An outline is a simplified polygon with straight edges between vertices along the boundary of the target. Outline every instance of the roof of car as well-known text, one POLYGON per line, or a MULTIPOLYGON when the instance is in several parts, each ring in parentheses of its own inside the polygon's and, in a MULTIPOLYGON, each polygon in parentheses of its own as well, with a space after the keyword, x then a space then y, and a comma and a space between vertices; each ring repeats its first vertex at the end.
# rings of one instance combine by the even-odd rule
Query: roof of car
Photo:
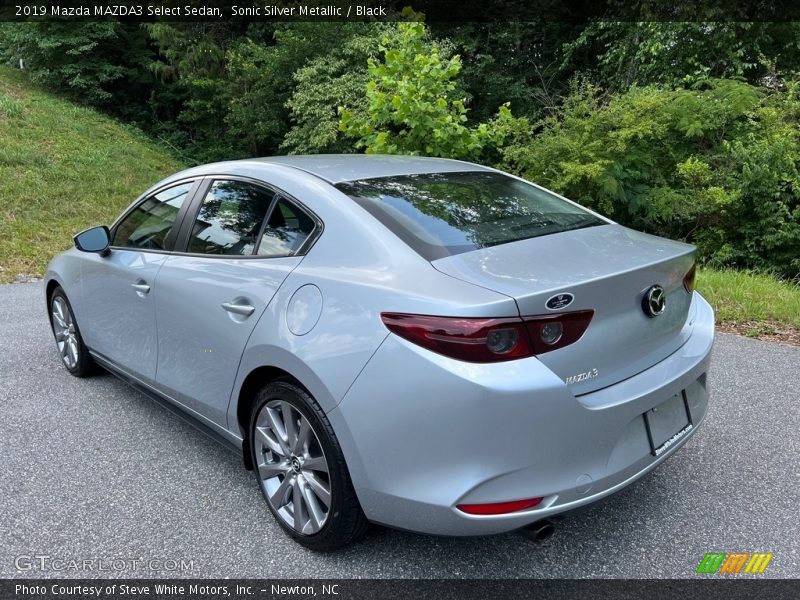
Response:
POLYGON ((334 184, 341 182, 389 176, 441 172, 491 170, 483 166, 456 160, 413 156, 341 154, 339 155, 302 155, 256 158, 243 161, 249 163, 259 162, 284 165, 307 172, 334 184))

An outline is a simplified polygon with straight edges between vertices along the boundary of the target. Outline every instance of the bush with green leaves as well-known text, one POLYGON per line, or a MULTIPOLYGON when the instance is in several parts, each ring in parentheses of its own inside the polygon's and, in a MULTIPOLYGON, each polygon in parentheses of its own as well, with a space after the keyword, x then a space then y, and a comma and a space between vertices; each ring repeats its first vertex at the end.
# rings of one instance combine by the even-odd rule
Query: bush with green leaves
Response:
POLYGON ((394 28, 387 24, 350 23, 342 25, 341 30, 346 30, 349 36, 327 52, 311 59, 295 72, 293 76, 295 87, 285 106, 291 111, 292 128, 286 133, 280 148, 292 154, 336 153, 356 152, 351 140, 346 139, 339 127, 338 106, 347 106, 357 113, 366 112, 367 102, 364 92, 368 82, 367 60, 377 55, 381 40, 392 34, 394 28))
POLYGON ((149 46, 146 32, 136 25, 109 21, 87 22, 44 21, 40 22, 31 21, 22 23, 0 23, 0 62, 7 62, 16 66, 22 62, 34 82, 43 84, 66 93, 89 105, 113 109, 126 118, 135 119, 147 110, 141 105, 133 106, 129 99, 136 98, 139 104, 147 100, 147 94, 142 98, 142 90, 148 90, 154 83, 152 75, 146 67, 154 54, 149 46))
POLYGON ((509 125, 509 139, 503 150, 501 166, 600 211, 622 223, 659 234, 698 243, 702 259, 721 265, 762 268, 796 280, 800 275, 800 142, 798 84, 791 83, 782 91, 771 91, 734 80, 707 80, 691 89, 637 88, 605 98, 593 85, 576 83, 561 107, 551 116, 532 124, 521 118, 509 125))
POLYGON ((772 85, 780 75, 796 71, 800 53, 800 22, 709 22, 691 21, 671 22, 659 21, 643 22, 625 21, 621 22, 599 21, 590 22, 563 46, 562 75, 581 73, 608 91, 625 91, 633 85, 684 85, 715 78, 737 78, 755 85, 772 85))
MULTIPOLYGON (((774 271, 791 278, 800 278, 798 89, 800 24, 789 22, 709 22, 474 23, 422 24, 410 9, 400 23, 244 22, 69 23, 65 22, 0 23, 0 61, 18 65, 21 58, 31 79, 136 124, 195 162, 282 153, 365 152, 417 154, 465 159, 506 168, 600 210, 623 224, 697 243, 703 259, 712 263, 774 271)), ((0 98, 0 117, 14 118, 20 111, 13 98, 0 98)))
MULTIPOLYGON (((356 139, 355 146, 369 153, 421 155, 456 158, 474 158, 480 155, 484 147, 497 141, 493 129, 486 123, 469 126, 464 98, 458 87, 458 76, 462 67, 459 55, 452 55, 439 44, 430 40, 427 29, 422 23, 397 23, 394 35, 385 35, 379 48, 382 58, 368 58, 368 80, 365 91, 366 109, 357 111, 352 106, 340 108, 340 129, 348 136, 356 139)), ((508 107, 501 107, 502 115, 509 115, 508 107)))

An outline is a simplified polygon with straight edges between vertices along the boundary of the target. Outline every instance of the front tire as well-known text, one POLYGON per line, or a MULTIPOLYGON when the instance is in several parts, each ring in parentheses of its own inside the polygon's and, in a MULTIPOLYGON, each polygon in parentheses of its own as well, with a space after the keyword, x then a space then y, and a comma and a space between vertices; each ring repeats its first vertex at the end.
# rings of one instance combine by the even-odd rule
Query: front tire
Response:
POLYGON ((326 416, 314 399, 302 388, 290 381, 279 380, 262 387, 256 398, 250 420, 249 437, 255 475, 269 508, 282 528, 295 540, 308 548, 320 551, 333 550, 354 541, 366 530, 367 522, 356 496, 341 449, 326 416))
POLYGON ((74 376, 79 377, 85 377, 93 371, 94 362, 83 341, 70 304, 62 288, 57 286, 50 298, 50 318, 51 326, 64 367, 74 376))

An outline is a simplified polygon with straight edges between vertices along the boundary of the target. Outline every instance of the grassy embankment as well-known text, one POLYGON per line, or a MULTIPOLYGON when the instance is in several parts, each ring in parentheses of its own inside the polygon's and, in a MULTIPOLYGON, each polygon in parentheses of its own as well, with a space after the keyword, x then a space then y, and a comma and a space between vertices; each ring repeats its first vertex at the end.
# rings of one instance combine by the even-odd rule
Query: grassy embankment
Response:
POLYGON ((92 225, 107 224, 139 194, 161 178, 181 168, 179 160, 140 133, 92 110, 80 107, 45 92, 30 84, 24 74, 16 70, 0 67, 0 233, 0 282, 14 281, 18 275, 40 275, 51 257, 70 245, 73 234, 92 225))
POLYGON ((697 288, 715 308, 717 323, 721 325, 722 330, 734 332, 752 337, 756 337, 800 345, 800 285, 779 281, 771 276, 738 271, 702 269, 698 273, 697 288))

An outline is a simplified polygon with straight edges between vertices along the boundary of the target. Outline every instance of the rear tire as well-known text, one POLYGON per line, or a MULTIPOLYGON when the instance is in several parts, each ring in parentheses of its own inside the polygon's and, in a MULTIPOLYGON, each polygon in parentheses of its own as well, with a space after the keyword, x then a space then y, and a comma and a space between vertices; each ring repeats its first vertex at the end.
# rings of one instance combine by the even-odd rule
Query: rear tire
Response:
POLYGON ((249 429, 250 448, 256 479, 269 508, 278 523, 291 538, 312 550, 325 551, 336 549, 352 542, 366 531, 368 523, 356 496, 342 452, 329 421, 313 397, 305 390, 290 380, 278 380, 263 387, 257 395, 251 415, 249 429))
POLYGON ((64 366, 74 377, 86 377, 93 372, 95 364, 88 350, 83 342, 72 308, 62 288, 57 286, 51 295, 49 304, 51 328, 64 366))

